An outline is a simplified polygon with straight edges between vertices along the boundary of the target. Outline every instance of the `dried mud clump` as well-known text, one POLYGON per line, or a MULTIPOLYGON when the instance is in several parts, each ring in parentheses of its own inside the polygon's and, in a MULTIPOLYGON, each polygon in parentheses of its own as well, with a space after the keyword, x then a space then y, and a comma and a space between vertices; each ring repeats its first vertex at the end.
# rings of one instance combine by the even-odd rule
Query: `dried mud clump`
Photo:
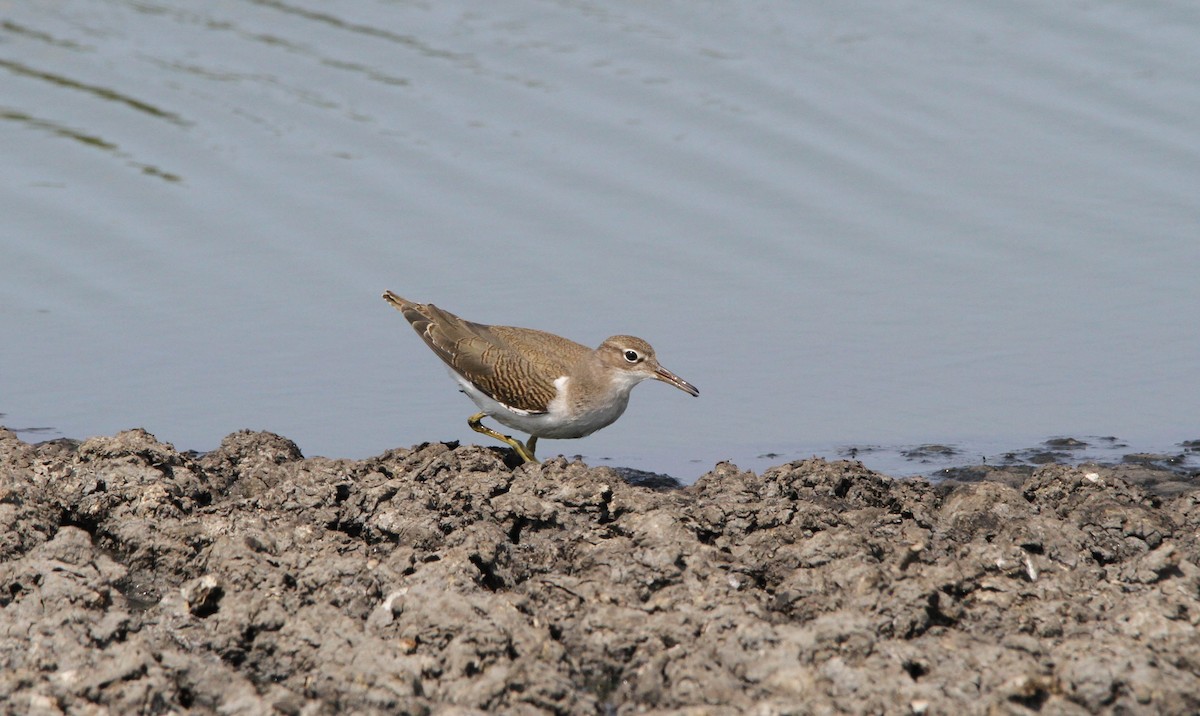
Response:
POLYGON ((7 713, 413 714, 491 712, 577 714, 692 713, 1188 714, 1200 712, 1200 553, 1200 496, 1174 479, 1170 497, 1158 496, 1110 471, 1043 466, 1019 483, 996 481, 938 485, 889 479, 852 462, 802 461, 754 474, 723 463, 687 489, 633 487, 614 471, 561 460, 509 470, 497 450, 429 444, 360 461, 304 458, 293 442, 269 433, 236 432, 210 455, 183 454, 140 429, 102 438, 31 445, 0 429, 0 710, 7 713))

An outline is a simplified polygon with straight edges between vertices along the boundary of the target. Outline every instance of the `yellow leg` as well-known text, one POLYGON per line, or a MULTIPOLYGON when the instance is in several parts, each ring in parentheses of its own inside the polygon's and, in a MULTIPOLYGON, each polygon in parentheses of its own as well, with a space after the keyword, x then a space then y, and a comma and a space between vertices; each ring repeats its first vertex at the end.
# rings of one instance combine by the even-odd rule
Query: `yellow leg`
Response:
POLYGON ((481 412, 471 416, 468 420, 469 426, 475 431, 489 436, 511 446, 523 461, 533 463, 539 462, 534 456, 534 449, 536 442, 536 437, 531 437, 529 441, 528 446, 520 441, 510 436, 504 435, 481 424, 481 420, 485 417, 485 413, 481 412))

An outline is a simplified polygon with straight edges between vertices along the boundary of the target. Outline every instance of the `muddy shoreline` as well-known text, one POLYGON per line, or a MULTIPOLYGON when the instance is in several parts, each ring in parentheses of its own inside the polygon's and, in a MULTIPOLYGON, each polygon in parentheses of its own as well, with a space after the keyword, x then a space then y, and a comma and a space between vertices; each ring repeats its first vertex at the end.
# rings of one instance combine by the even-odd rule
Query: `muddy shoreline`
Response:
POLYGON ((631 485, 615 471, 560 459, 512 470, 500 450, 431 443, 358 461, 303 457, 293 442, 269 433, 236 432, 208 455, 183 454, 140 429, 88 440, 29 444, 0 429, 0 706, 7 713, 180 713, 277 714, 510 712, 531 714, 1138 713, 1186 714, 1200 712, 1200 497, 1193 478, 1137 466, 1046 466, 1023 473, 999 469, 936 485, 878 475, 855 462, 799 461, 754 474, 723 463, 686 489, 631 485))

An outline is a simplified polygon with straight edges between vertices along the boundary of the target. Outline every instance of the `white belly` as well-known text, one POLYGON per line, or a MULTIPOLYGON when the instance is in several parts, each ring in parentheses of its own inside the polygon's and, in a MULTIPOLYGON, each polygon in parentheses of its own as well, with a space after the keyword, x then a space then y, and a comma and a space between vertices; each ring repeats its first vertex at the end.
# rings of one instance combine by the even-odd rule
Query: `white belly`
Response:
POLYGON ((473 400, 480 410, 504 425, 539 438, 558 439, 578 438, 583 437, 611 424, 622 415, 628 404, 628 390, 614 392, 611 400, 603 401, 585 410, 572 409, 567 399, 567 377, 560 377, 554 383, 558 391, 556 397, 550 404, 546 413, 532 413, 514 409, 499 403, 477 389, 474 385, 454 372, 450 371, 464 393, 473 400))

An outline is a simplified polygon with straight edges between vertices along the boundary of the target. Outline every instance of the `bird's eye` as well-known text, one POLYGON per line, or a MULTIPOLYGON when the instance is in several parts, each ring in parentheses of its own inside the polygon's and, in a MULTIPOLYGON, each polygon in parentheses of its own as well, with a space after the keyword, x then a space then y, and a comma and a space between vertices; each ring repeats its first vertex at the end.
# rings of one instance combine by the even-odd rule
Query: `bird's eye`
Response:
POLYGON ((628 363, 636 363, 641 360, 641 356, 634 350, 628 349, 624 351, 624 356, 628 363))

